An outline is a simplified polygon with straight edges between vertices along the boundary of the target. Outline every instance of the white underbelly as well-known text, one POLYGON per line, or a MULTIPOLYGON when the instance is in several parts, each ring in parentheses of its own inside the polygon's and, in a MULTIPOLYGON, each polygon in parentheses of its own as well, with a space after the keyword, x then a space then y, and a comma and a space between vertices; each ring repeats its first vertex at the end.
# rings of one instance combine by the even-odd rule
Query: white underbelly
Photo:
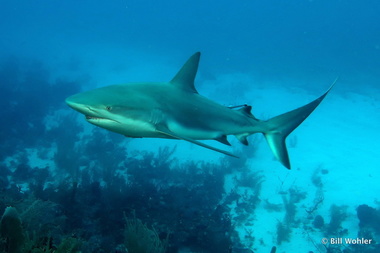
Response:
POLYGON ((203 140, 214 139, 219 137, 223 134, 221 132, 208 130, 207 129, 193 128, 185 127, 175 122, 169 122, 168 125, 169 130, 173 132, 175 134, 179 136, 185 137, 196 140, 203 140))
POLYGON ((109 128, 109 130, 122 134, 128 137, 140 138, 143 137, 156 137, 157 134, 153 125, 147 122, 136 120, 127 120, 129 121, 125 121, 121 124, 116 125, 111 128, 109 128))

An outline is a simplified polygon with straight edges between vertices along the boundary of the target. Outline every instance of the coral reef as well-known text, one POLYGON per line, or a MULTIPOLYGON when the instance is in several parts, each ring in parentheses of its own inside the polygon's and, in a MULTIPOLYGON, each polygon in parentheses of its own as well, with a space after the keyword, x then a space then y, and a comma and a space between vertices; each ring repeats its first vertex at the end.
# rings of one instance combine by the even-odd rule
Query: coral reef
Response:
MULTIPOLYGON (((341 223, 347 218, 346 208, 342 206, 331 206, 331 219, 329 223, 318 213, 324 204, 324 175, 328 174, 328 170, 319 167, 311 177, 311 183, 318 189, 313 203, 304 206, 302 202, 307 196, 305 190, 293 186, 281 193, 282 203, 273 204, 271 198, 261 202, 261 190, 265 178, 263 172, 254 170, 249 162, 256 153, 256 147, 261 139, 251 139, 254 144, 240 152, 242 160, 226 157, 218 161, 208 162, 182 161, 175 158, 176 147, 157 147, 156 152, 132 151, 129 139, 100 129, 82 126, 75 117, 65 111, 63 102, 65 97, 78 91, 85 84, 80 80, 72 81, 50 78, 48 69, 37 62, 22 63, 16 59, 11 58, 0 64, 0 95, 0 105, 8 110, 0 110, 0 117, 9 124, 5 127, 0 126, 0 213, 4 211, 0 226, 0 252, 81 252, 85 253, 100 252, 163 252, 174 253, 179 251, 221 253, 256 252, 256 246, 266 244, 256 236, 255 224, 258 206, 263 205, 264 209, 284 216, 272 229, 278 231, 272 235, 279 246, 292 239, 293 228, 304 228, 308 232, 316 231, 327 236, 341 236, 346 233, 341 223), (238 226, 244 232, 243 238, 236 232, 238 226), (230 185, 226 192, 227 181, 230 185)), ((357 216, 360 222, 358 235, 375 239, 379 234, 379 210, 366 205, 357 207, 357 216)), ((365 248, 358 246, 347 247, 345 252, 379 252, 378 243, 365 248)), ((344 252, 341 248, 327 247, 328 252, 344 252)), ((272 247, 271 253, 282 250, 272 247)), ((298 141, 294 137, 293 146, 298 141)))

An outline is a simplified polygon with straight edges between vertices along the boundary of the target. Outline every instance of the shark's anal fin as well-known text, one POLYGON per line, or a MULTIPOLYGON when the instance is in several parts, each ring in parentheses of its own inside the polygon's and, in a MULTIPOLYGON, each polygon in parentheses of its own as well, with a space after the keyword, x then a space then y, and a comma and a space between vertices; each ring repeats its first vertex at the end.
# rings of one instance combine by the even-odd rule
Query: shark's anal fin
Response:
POLYGON ((244 133, 242 134, 236 135, 236 138, 243 144, 247 146, 249 145, 247 138, 249 135, 249 134, 244 133))
POLYGON ((156 126, 156 131, 167 136, 175 139, 184 140, 192 143, 209 149, 215 151, 232 157, 239 158, 239 157, 231 153, 224 150, 219 149, 208 145, 196 140, 178 135, 170 131, 166 126, 162 125, 158 126, 156 126))

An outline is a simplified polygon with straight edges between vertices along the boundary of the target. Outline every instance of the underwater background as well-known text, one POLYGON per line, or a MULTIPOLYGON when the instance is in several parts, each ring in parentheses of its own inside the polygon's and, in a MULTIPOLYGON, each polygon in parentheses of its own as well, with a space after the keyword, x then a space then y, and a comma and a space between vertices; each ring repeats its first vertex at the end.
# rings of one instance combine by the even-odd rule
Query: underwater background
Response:
MULTIPOLYGON (((358 1, 350 0, 186 1, 77 0, 0 1, 0 190, 0 252, 232 252, 236 253, 313 252, 380 253, 380 157, 380 2, 375 0, 358 1), (337 84, 316 111, 287 138, 292 168, 290 172, 274 159, 263 137, 259 134, 249 137, 250 146, 243 146, 231 136, 231 150, 242 158, 236 159, 181 141, 158 139, 131 139, 91 125, 65 104, 65 98, 79 92, 116 83, 155 81, 166 82, 172 78, 189 56, 198 51, 202 53, 196 84, 199 93, 223 105, 251 104, 256 118, 266 119, 306 104, 321 95, 339 75, 337 84)), ((226 148, 220 144, 208 141, 210 145, 226 148)))

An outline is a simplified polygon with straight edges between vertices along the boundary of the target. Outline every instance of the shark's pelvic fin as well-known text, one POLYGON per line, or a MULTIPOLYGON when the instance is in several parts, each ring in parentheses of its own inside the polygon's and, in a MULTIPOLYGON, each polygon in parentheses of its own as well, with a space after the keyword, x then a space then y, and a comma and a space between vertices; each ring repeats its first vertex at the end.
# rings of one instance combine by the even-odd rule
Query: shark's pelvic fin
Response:
POLYGON ((226 145, 231 146, 231 145, 228 140, 226 135, 223 135, 217 138, 215 138, 215 140, 221 143, 226 145))
POLYGON ((219 149, 208 145, 196 140, 181 136, 178 135, 170 131, 167 127, 163 125, 156 126, 156 128, 157 132, 165 135, 171 138, 182 140, 184 140, 192 143, 209 149, 215 151, 219 152, 232 157, 238 158, 240 158, 235 155, 231 153, 224 150, 219 149))
POLYGON ((292 111, 285 113, 263 122, 267 131, 264 131, 264 135, 274 155, 285 167, 289 169, 291 168, 288 153, 286 146, 285 140, 287 136, 303 122, 314 110, 322 101, 329 92, 336 82, 337 78, 327 91, 321 96, 315 100, 308 104, 292 111))
POLYGON ((198 93, 194 85, 194 82, 195 78, 198 68, 200 57, 200 52, 197 52, 188 59, 187 61, 175 76, 170 82, 172 84, 182 89, 187 90, 190 92, 194 93, 198 93))

